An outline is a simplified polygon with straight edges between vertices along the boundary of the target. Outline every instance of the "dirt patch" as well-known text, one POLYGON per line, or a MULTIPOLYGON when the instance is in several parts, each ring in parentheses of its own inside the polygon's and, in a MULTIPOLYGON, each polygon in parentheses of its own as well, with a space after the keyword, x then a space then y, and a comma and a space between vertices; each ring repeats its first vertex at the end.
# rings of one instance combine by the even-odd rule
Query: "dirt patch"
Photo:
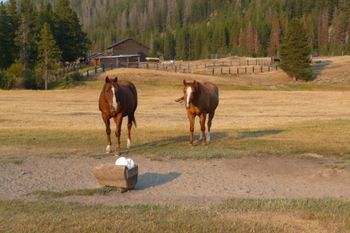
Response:
MULTIPOLYGON (((304 159, 271 157, 267 158, 257 158, 253 157, 236 159, 208 160, 199 161, 195 160, 176 160, 152 161, 144 157, 136 155, 131 157, 139 164, 139 177, 136 189, 123 194, 116 192, 112 192, 105 195, 83 196, 68 196, 63 200, 76 201, 92 204, 123 205, 146 204, 167 204, 174 203, 200 205, 214 204, 233 197, 259 198, 320 198, 325 197, 346 198, 350 197, 350 169, 337 170, 329 168, 329 164, 334 162, 334 159, 304 159)), ((35 158, 28 158, 20 164, 0 163, 0 199, 29 199, 28 194, 38 191, 49 191, 60 192, 79 189, 94 189, 100 187, 92 173, 92 168, 102 163, 113 163, 116 158, 110 157, 100 160, 77 156, 61 159, 35 158)))

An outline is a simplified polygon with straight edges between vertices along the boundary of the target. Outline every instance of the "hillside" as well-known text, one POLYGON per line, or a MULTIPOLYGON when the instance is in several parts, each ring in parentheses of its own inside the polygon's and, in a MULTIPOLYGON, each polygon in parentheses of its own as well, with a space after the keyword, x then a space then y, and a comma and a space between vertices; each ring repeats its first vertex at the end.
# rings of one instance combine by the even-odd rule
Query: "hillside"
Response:
POLYGON ((314 53, 321 55, 339 55, 350 52, 349 35, 350 29, 349 18, 350 0, 269 0, 265 1, 255 0, 139 0, 132 1, 124 0, 108 0, 104 1, 88 0, 71 0, 72 7, 77 11, 83 25, 93 43, 92 50, 97 51, 105 48, 113 42, 129 37, 136 38, 150 47, 157 54, 164 54, 166 58, 189 59, 207 58, 212 54, 227 54, 257 56, 274 55, 278 53, 280 42, 289 20, 296 17, 301 18, 309 34, 309 42, 313 49, 314 53))

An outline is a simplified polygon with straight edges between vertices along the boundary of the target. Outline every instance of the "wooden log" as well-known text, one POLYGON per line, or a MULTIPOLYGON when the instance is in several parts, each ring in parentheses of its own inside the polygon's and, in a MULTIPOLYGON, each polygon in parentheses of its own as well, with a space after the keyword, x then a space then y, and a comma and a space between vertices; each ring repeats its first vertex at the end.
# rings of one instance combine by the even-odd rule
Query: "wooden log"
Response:
POLYGON ((112 164, 104 164, 99 166, 98 166, 93 169, 93 173, 96 178, 101 185, 112 187, 116 187, 122 189, 128 190, 132 189, 136 186, 138 175, 138 167, 136 164, 134 168, 128 169, 127 167, 123 166, 119 166, 112 164))

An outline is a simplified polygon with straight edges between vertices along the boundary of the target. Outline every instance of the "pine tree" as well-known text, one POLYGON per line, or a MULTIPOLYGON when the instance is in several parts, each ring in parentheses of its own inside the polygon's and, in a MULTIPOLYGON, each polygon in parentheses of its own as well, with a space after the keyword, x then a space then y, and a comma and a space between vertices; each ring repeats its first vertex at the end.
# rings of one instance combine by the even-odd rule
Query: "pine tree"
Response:
POLYGON ((11 31, 11 25, 10 18, 7 13, 7 11, 5 6, 1 1, 0 6, 0 70, 9 67, 13 61, 12 58, 11 49, 12 43, 12 38, 8 37, 11 31))
POLYGON ((322 55, 327 55, 328 53, 329 32, 328 29, 329 31, 328 25, 329 27, 327 11, 326 10, 322 10, 319 15, 318 26, 318 46, 319 54, 322 55))
POLYGON ((30 69, 34 67, 37 56, 37 42, 36 38, 37 34, 37 30, 35 22, 35 12, 31 0, 22 0, 20 4, 21 8, 20 17, 20 23, 18 29, 16 33, 16 44, 20 51, 19 62, 23 64, 26 69, 30 69))
POLYGON ((182 60, 180 59, 185 59, 185 34, 183 29, 182 28, 178 28, 176 31, 176 58, 182 60))
POLYGON ((77 58, 85 56, 86 53, 90 44, 86 34, 82 31, 80 23, 76 13, 75 13, 70 6, 69 0, 59 0, 56 4, 55 11, 55 20, 56 18, 55 27, 55 32, 54 32, 57 43, 62 52, 63 61, 71 62, 76 60, 77 58))
POLYGON ((9 17, 10 17, 11 29, 9 34, 8 35, 11 39, 11 47, 10 45, 11 53, 11 57, 12 63, 14 62, 16 58, 18 58, 19 53, 18 52, 18 48, 16 45, 16 33, 18 29, 20 22, 17 6, 17 1, 15 0, 9 0, 7 9, 9 17))
POLYGON ((168 32, 165 34, 164 41, 164 58, 167 59, 174 59, 175 55, 175 40, 173 36, 170 32, 168 32))
POLYGON ((52 5, 49 3, 45 4, 44 2, 41 2, 38 9, 37 24, 40 28, 47 22, 51 30, 52 29, 53 29, 55 25, 55 21, 53 9, 52 10, 52 5))
POLYGON ((312 79, 312 67, 310 57, 311 50, 308 44, 308 39, 307 34, 302 24, 299 19, 295 19, 290 22, 288 26, 288 30, 285 36, 282 41, 281 50, 280 52, 281 56, 281 67, 288 75, 296 80, 301 79, 306 81, 312 79))
POLYGON ((273 19, 272 24, 272 29, 270 39, 270 44, 268 50, 268 55, 271 56, 276 56, 278 53, 280 45, 281 30, 279 21, 277 19, 273 19))
POLYGON ((51 31, 49 27, 48 23, 45 23, 43 28, 41 31, 40 36, 40 40, 38 46, 39 54, 39 58, 37 66, 38 71, 43 75, 43 78, 45 82, 45 90, 47 90, 49 79, 56 74, 60 65, 61 57, 61 52, 56 44, 55 40, 51 31))

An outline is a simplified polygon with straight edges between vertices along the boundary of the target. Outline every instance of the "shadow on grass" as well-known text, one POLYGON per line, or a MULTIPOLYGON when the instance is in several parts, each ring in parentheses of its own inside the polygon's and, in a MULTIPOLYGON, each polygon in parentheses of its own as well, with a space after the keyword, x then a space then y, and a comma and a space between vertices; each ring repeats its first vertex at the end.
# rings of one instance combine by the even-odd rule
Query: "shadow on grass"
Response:
POLYGON ((168 183, 178 178, 181 174, 182 173, 175 172, 172 172, 164 174, 154 173, 147 173, 143 174, 138 177, 138 181, 136 187, 137 190, 142 190, 156 186, 168 183))
MULTIPOLYGON (((153 148, 156 147, 156 148, 165 147, 170 145, 174 145, 176 144, 189 142, 189 136, 187 135, 182 135, 180 136, 172 137, 168 137, 155 141, 149 142, 142 144, 134 146, 130 151, 134 151, 135 152, 145 149, 153 148)), ((217 140, 227 137, 229 135, 225 132, 213 132, 215 133, 211 133, 211 138, 217 140)), ((196 140, 198 135, 194 134, 194 139, 196 140)))
POLYGON ((237 139, 251 138, 255 138, 267 136, 271 135, 275 135, 283 132, 286 130, 275 129, 271 129, 269 130, 265 130, 251 131, 247 131, 239 132, 237 139))
POLYGON ((313 66, 313 72, 312 79, 309 81, 315 81, 313 80, 317 79, 318 75, 330 64, 331 64, 331 61, 325 60, 324 61, 318 60, 317 62, 316 60, 313 66))

